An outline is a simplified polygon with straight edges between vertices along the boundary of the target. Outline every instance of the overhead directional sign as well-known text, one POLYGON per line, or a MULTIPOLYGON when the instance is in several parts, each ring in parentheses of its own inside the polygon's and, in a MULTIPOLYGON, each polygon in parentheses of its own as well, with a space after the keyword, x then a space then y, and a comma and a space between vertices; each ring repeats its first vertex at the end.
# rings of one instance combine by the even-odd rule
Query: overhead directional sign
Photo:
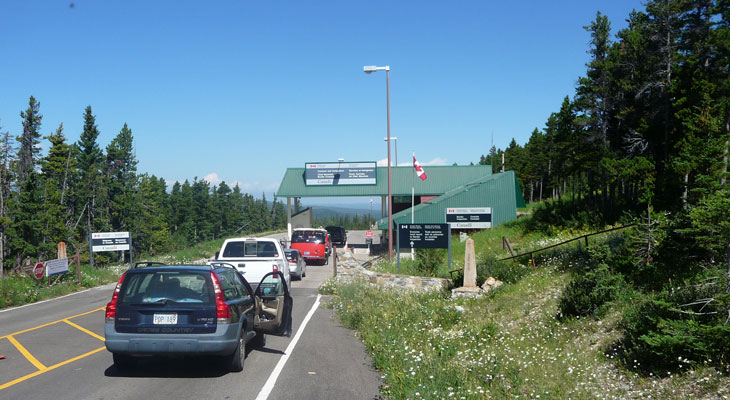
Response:
POLYGON ((305 185, 311 186, 324 185, 376 185, 376 162, 354 162, 350 163, 338 162, 327 162, 323 163, 305 163, 305 185))
POLYGON ((130 249, 131 237, 129 232, 104 232, 100 233, 92 233, 91 238, 91 246, 93 252, 108 251, 126 251, 130 249))
POLYGON ((476 229, 491 228, 492 224, 492 207, 475 207, 473 208, 445 208, 445 221, 450 225, 452 229, 476 229))
POLYGON ((398 240, 405 247, 416 248, 449 248, 449 228, 448 224, 400 224, 398 227, 398 240))

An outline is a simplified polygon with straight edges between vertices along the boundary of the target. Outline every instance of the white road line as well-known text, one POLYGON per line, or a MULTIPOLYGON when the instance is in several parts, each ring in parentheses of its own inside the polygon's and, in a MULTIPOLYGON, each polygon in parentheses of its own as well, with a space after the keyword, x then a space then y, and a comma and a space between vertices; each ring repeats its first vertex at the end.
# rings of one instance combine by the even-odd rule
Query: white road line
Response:
POLYGON ((53 301, 66 297, 72 296, 78 294, 84 293, 89 291, 92 289, 88 289, 81 291, 72 293, 62 296, 54 298, 36 302, 23 305, 7 309, 1 310, 0 309, 0 313, 7 312, 27 307, 52 301, 53 301))
POLYGON ((283 356, 282 356, 256 398, 256 400, 267 400, 267 399, 274 387, 274 386, 288 359, 301 336, 301 335, 309 321, 318 307, 320 303, 321 294, 318 294, 317 298, 311 309, 305 317, 299 329, 290 343, 287 347, 283 356))

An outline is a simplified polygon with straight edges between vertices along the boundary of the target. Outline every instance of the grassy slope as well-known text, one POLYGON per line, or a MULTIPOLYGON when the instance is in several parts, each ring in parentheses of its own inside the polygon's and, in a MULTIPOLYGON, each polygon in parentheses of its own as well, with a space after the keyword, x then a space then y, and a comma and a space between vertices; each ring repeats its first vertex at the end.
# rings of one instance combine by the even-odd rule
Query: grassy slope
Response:
MULTIPOLYGON (((710 368, 699 368, 679 376, 643 377, 618 364, 610 351, 621 335, 617 328, 621 310, 614 310, 601 320, 581 319, 562 321, 556 319, 558 298, 569 277, 559 252, 541 260, 539 269, 531 272, 516 283, 507 285, 480 299, 454 299, 438 294, 399 293, 361 284, 341 286, 330 283, 323 290, 335 294, 331 303, 344 323, 358 331, 387 384, 382 393, 393 399, 416 398, 578 398, 722 398, 730 395, 730 380, 710 368)), ((514 225, 491 230, 475 236, 478 250, 501 252, 501 236, 508 236, 524 248, 534 248, 574 236, 570 235, 560 239, 539 240, 535 237, 518 237, 519 231, 514 225)))

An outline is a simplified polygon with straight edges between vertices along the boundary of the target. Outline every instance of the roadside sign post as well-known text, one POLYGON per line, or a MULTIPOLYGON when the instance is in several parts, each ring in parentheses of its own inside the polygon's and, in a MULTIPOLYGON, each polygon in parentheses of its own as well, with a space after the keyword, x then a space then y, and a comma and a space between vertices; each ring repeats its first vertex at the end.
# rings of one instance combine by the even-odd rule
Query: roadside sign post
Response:
POLYGON ((38 263, 34 266, 33 271, 34 276, 38 279, 41 279, 44 275, 45 269, 43 263, 38 263))
POLYGON ((405 238, 408 242, 412 251, 417 248, 444 248, 448 249, 448 268, 451 269, 451 228, 449 224, 397 224, 398 231, 397 242, 398 273, 400 273, 400 243, 401 237, 405 238))
POLYGON ((78 284, 80 285, 82 284, 81 273, 80 256, 80 252, 79 248, 76 248, 76 255, 75 255, 77 266, 78 284))
POLYGON ((401 232, 400 225, 397 225, 397 232, 398 232, 396 240, 397 260, 397 273, 400 274, 400 268, 401 264, 400 255, 400 244, 401 232))
POLYGON ((93 253, 103 251, 129 251, 129 256, 130 268, 133 264, 132 245, 131 233, 127 232, 102 232, 100 233, 91 233, 89 242, 90 250, 90 263, 93 269, 93 253))

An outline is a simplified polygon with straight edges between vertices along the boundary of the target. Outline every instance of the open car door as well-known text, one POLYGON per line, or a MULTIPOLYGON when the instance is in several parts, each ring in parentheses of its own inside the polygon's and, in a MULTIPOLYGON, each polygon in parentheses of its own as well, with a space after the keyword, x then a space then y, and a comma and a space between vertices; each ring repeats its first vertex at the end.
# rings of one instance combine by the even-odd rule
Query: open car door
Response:
POLYGON ((256 314, 254 320, 254 329, 262 333, 280 336, 291 336, 292 326, 292 320, 291 315, 293 304, 293 300, 291 296, 283 274, 281 271, 267 273, 260 282, 255 292, 256 302, 256 314))

